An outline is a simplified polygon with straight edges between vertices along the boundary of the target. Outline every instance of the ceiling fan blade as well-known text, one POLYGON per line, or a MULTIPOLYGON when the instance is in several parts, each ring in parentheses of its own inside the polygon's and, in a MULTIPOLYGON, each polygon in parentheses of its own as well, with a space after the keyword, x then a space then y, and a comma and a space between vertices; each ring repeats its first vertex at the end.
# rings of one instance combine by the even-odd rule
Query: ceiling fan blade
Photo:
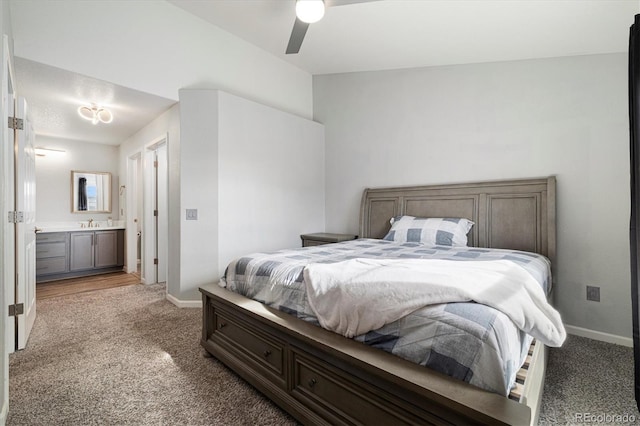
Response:
POLYGON ((330 7, 347 5, 351 4, 364 3, 376 1, 381 1, 379 0, 325 0, 325 4, 327 8, 330 7))
POLYGON ((299 52, 301 45, 303 41, 308 28, 309 24, 301 21, 297 18, 296 18, 291 34, 289 42, 286 50, 286 54, 296 54, 299 52))

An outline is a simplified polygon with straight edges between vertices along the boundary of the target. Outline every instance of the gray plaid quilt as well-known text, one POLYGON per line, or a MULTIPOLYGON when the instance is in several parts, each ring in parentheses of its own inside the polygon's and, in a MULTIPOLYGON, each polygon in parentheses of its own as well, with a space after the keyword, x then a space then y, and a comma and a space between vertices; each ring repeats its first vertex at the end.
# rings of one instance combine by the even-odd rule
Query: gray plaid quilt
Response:
MULTIPOLYGON (((506 315, 485 305, 470 302, 432 305, 418 310, 377 330, 355 337, 355 340, 493 392, 507 396, 515 381, 516 373, 524 362, 532 338, 518 329, 506 315)), ((510 250, 464 247, 426 246, 415 243, 398 243, 382 240, 360 239, 341 243, 253 254, 239 258, 230 263, 220 284, 230 290, 307 321, 319 325, 307 301, 303 279, 303 268, 310 263, 332 263, 355 258, 415 258, 446 259, 456 261, 509 260, 518 264, 530 272, 548 295, 551 284, 550 262, 543 256, 533 253, 510 250)))

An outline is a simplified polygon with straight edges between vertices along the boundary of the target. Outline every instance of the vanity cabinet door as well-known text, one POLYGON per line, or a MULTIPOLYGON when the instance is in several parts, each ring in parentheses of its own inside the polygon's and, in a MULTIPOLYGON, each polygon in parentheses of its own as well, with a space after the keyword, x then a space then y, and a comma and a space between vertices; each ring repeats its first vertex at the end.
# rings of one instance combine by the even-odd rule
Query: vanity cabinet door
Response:
POLYGON ((76 271, 94 268, 94 232, 72 232, 70 235, 70 271, 76 271))
POLYGON ((56 274, 63 274, 68 272, 68 234, 64 232, 58 233, 40 233, 36 234, 36 283, 46 279, 51 275, 56 274))
POLYGON ((95 267, 98 268, 109 267, 118 265, 118 231, 95 231, 95 267))

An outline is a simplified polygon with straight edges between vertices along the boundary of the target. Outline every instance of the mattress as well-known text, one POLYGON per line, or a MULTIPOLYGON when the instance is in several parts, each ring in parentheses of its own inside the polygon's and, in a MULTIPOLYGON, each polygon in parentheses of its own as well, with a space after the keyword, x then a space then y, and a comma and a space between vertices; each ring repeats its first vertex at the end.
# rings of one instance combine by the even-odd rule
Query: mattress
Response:
MULTIPOLYGON (((381 328, 355 337, 355 340, 440 372, 486 390, 507 396, 514 384, 517 372, 525 360, 532 338, 518 329, 506 315, 488 306, 471 302, 459 302, 427 306, 381 328)), ((303 277, 304 266, 311 263, 333 263, 356 258, 410 258, 443 259, 462 262, 471 260, 476 261, 506 260, 517 263, 531 274, 547 294, 551 291, 550 261, 543 256, 533 253, 511 250, 462 247, 426 246, 415 243, 398 243, 382 240, 360 239, 341 243, 252 254, 236 259, 229 264, 220 285, 232 291, 320 326, 308 302, 303 277)))

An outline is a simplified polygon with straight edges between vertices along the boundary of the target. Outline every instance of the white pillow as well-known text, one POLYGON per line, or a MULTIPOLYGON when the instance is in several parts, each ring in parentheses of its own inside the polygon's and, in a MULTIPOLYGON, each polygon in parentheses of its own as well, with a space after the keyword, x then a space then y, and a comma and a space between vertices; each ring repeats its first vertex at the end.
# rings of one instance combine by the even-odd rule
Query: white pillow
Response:
POLYGON ((414 242, 426 245, 457 246, 467 246, 467 234, 475 223, 465 218, 424 218, 409 216, 400 216, 391 219, 391 228, 389 232, 383 239, 388 241, 401 242, 414 242))

